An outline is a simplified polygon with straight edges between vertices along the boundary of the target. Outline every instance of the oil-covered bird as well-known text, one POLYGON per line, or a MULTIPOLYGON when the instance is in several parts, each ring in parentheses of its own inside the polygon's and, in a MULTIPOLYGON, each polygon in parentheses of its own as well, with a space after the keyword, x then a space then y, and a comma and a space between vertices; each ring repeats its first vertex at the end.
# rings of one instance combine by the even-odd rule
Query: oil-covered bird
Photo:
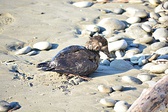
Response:
POLYGON ((40 68, 45 71, 54 71, 63 74, 69 75, 78 76, 82 78, 87 80, 88 76, 95 71, 98 67, 100 58, 99 51, 105 52, 104 53, 110 58, 111 56, 108 49, 108 44, 107 40, 103 37, 99 35, 97 36, 90 37, 89 41, 87 41, 85 47, 83 46, 75 45, 69 46, 60 51, 50 62, 46 62, 40 63, 36 66, 39 68, 40 68))

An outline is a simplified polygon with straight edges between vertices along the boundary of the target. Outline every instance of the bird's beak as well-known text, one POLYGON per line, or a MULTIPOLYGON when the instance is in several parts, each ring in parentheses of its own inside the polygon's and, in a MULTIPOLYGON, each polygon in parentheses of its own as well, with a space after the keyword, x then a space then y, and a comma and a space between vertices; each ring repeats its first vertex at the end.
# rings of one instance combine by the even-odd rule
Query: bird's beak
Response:
POLYGON ((101 48, 101 50, 102 52, 106 54, 109 58, 113 58, 112 57, 108 49, 108 45, 104 46, 101 48))

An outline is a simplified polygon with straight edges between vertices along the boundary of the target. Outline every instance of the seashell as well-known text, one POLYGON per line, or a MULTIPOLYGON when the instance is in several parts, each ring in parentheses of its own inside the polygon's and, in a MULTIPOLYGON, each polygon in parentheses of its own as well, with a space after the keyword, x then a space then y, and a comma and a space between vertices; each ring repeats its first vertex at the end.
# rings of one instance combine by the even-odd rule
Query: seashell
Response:
POLYGON ((112 87, 114 91, 122 91, 124 87, 119 85, 120 86, 114 86, 112 87))
POLYGON ((115 105, 116 101, 110 98, 104 98, 100 100, 100 103, 104 106, 109 107, 113 107, 115 105))
POLYGON ((153 34, 153 37, 157 40, 163 41, 167 41, 168 37, 168 30, 165 28, 158 28, 158 30, 157 28, 153 34))
POLYGON ((25 54, 31 51, 31 47, 27 46, 26 47, 22 47, 24 48, 18 50, 18 51, 15 52, 16 55, 20 55, 25 54))
POLYGON ((143 29, 144 30, 147 32, 151 32, 152 31, 152 27, 151 26, 146 24, 142 24, 141 26, 143 29))
POLYGON ((81 1, 82 2, 77 2, 73 3, 73 5, 80 8, 84 8, 89 7, 93 5, 93 2, 81 1))
POLYGON ((121 49, 126 49, 128 45, 126 41, 122 39, 123 40, 119 40, 114 42, 109 43, 108 46, 110 53, 112 51, 123 50, 121 49))
POLYGON ((142 84, 142 81, 135 77, 131 76, 123 76, 122 79, 124 82, 136 84, 142 84))
POLYGON ((130 23, 131 24, 138 23, 142 20, 138 17, 131 17, 127 19, 126 22, 130 23))
POLYGON ((149 81, 152 79, 152 76, 147 73, 141 73, 137 75, 137 78, 141 80, 142 82, 149 81))
POLYGON ((125 101, 119 101, 115 104, 114 109, 114 111, 117 112, 127 112, 128 108, 129 108, 129 104, 125 101))
POLYGON ((168 70, 168 64, 158 64, 160 65, 155 65, 150 67, 150 72, 155 73, 164 73, 167 68, 168 70))
POLYGON ((98 88, 99 91, 103 93, 111 93, 112 92, 112 88, 104 85, 99 85, 98 88))
POLYGON ((40 50, 49 50, 52 46, 52 44, 48 42, 44 41, 42 42, 38 42, 33 45, 33 48, 40 50))

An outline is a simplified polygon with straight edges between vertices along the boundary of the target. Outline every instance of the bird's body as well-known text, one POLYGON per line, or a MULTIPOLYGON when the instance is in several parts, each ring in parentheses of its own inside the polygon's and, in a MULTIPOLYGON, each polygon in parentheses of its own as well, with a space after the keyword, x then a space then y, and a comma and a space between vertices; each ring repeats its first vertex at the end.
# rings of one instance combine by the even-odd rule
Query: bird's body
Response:
POLYGON ((86 43, 86 47, 82 46, 74 45, 67 47, 60 51, 50 62, 46 62, 38 64, 37 67, 40 68, 45 71, 54 71, 59 73, 72 74, 80 76, 87 76, 95 71, 98 67, 100 58, 99 51, 102 51, 110 57, 108 49, 107 41, 104 37, 98 36, 94 36, 96 37, 92 37, 89 39, 91 40, 86 43))

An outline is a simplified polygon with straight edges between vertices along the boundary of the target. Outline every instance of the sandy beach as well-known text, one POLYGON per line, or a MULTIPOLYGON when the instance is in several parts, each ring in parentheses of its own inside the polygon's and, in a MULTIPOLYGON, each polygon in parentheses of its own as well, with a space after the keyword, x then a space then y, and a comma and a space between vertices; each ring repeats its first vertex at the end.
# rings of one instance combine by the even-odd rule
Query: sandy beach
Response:
MULTIPOLYGON (((126 83, 122 81, 122 76, 128 76, 137 77, 138 74, 143 73, 148 73, 154 76, 151 81, 157 81, 163 77, 166 73, 155 74, 148 71, 142 70, 141 66, 126 67, 126 69, 122 69, 122 66, 113 67, 100 64, 98 69, 92 74, 90 74, 92 81, 83 81, 76 85, 68 84, 67 83, 65 76, 59 76, 59 74, 54 72, 47 72, 41 71, 35 67, 38 63, 51 60, 60 50, 70 45, 80 45, 84 46, 89 37, 85 36, 81 36, 81 32, 84 30, 86 25, 96 24, 101 20, 108 17, 124 21, 128 18, 125 14, 105 13, 101 10, 107 10, 112 11, 116 8, 120 8, 125 9, 129 7, 146 10, 148 12, 153 11, 154 7, 147 1, 143 3, 115 3, 111 2, 107 3, 98 3, 94 2, 92 6, 84 8, 76 7, 68 0, 33 0, 5 0, 0 2, 0 53, 0 100, 4 100, 8 102, 18 102, 22 107, 15 112, 115 112, 113 107, 104 107, 99 101, 103 98, 111 98, 117 101, 125 101, 130 105, 138 98, 144 88, 150 88, 147 83, 138 84, 134 83, 126 83), (33 47, 34 43, 45 41, 51 43, 52 47, 51 49, 47 50, 38 51, 36 55, 29 56, 25 54, 21 55, 16 55, 15 52, 24 47, 27 46, 33 47), (120 85, 124 87, 122 91, 114 91, 110 93, 102 93, 98 91, 98 85, 105 85, 111 87, 120 85)), ((78 2, 83 0, 75 0, 72 2, 78 2)), ((126 33, 122 29, 119 33, 126 33)), ((144 52, 151 52, 146 48, 144 52)), ((144 44, 147 46, 151 44, 144 44)))

